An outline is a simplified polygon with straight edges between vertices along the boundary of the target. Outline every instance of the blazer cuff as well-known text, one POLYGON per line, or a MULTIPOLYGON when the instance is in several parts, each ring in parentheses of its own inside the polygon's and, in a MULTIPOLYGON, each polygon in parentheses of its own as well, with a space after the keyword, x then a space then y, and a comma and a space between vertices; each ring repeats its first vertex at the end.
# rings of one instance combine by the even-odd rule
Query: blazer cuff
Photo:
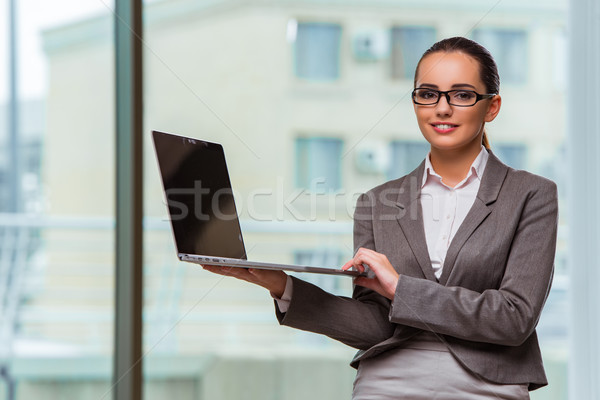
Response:
MULTIPOLYGON (((411 290, 411 285, 418 285, 422 279, 408 276, 400 274, 398 280, 394 296, 390 304, 389 317, 390 322, 395 323, 402 323, 397 320, 400 319, 410 319, 420 321, 421 319, 415 309, 407 301, 407 295, 411 290)), ((427 329, 426 323, 425 326, 419 326, 420 329, 427 329)))

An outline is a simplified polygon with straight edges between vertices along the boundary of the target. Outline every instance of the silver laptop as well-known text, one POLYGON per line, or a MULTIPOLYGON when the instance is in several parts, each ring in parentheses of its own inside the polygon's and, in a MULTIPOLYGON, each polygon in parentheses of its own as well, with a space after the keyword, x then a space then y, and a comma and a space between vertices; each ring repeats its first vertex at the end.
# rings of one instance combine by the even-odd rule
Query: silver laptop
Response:
POLYGON ((358 270, 342 271, 338 265, 334 268, 269 263, 248 261, 228 173, 223 147, 219 144, 160 132, 153 130, 152 134, 176 246, 179 260, 205 265, 223 265, 237 267, 280 270, 326 274, 358 276, 358 270))

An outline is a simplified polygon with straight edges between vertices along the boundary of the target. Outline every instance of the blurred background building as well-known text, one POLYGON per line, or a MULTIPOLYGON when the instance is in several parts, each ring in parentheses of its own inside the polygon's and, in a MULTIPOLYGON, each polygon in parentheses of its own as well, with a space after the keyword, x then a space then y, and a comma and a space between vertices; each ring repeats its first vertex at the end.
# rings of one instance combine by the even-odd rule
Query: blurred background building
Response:
MULTIPOLYGON (((486 127, 493 151, 509 165, 549 177, 558 183, 562 210, 564 205, 566 46, 566 1, 427 1, 165 0, 147 2, 144 10, 145 114, 145 269, 144 338, 147 399, 259 399, 349 398, 354 372, 347 364, 355 351, 326 338, 277 326, 270 297, 264 290, 206 273, 194 265, 177 262, 150 137, 152 129, 223 143, 250 259, 318 265, 340 265, 352 256, 352 213, 357 195, 374 186, 412 171, 429 151, 416 123, 410 97, 416 62, 433 42, 449 36, 468 36, 489 48, 499 65, 503 103, 499 117, 486 127)), ((110 391, 114 290, 114 91, 112 13, 107 10, 37 30, 46 77, 44 90, 33 98, 19 98, 18 132, 20 212, 0 214, 0 292, 2 300, 3 367, 6 371, 5 388, 13 381, 17 399, 98 399, 110 391)), ((538 328, 551 386, 532 393, 532 399, 565 399, 567 358, 565 226, 568 216, 562 212, 555 282, 538 328)), ((11 172, 8 124, 0 125, 0 208, 10 202, 11 172)), ((346 277, 302 276, 335 293, 350 295, 352 282, 346 277)), ((42 11, 28 3, 18 18, 27 19, 42 11)), ((0 110, 9 113, 7 96, 0 110)))

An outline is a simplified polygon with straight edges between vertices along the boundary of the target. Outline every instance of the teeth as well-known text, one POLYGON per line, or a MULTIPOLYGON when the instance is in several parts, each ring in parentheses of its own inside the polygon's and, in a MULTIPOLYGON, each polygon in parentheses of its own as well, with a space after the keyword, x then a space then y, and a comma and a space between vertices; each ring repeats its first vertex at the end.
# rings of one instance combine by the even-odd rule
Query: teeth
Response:
POLYGON ((441 124, 437 125, 433 125, 437 128, 443 130, 450 129, 454 127, 454 125, 444 124, 441 124))

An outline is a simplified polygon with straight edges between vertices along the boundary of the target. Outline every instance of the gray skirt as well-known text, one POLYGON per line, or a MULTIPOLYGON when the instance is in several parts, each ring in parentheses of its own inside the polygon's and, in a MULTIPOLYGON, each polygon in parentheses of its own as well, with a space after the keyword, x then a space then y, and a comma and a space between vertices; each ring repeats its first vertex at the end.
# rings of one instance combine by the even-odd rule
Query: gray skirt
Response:
POLYGON ((403 347, 391 350, 371 359, 364 360, 360 362, 355 380, 352 400, 398 400, 403 399, 422 400, 529 400, 528 384, 504 385, 484 380, 465 369, 452 355, 446 346, 434 334, 424 333, 413 339, 403 347))

